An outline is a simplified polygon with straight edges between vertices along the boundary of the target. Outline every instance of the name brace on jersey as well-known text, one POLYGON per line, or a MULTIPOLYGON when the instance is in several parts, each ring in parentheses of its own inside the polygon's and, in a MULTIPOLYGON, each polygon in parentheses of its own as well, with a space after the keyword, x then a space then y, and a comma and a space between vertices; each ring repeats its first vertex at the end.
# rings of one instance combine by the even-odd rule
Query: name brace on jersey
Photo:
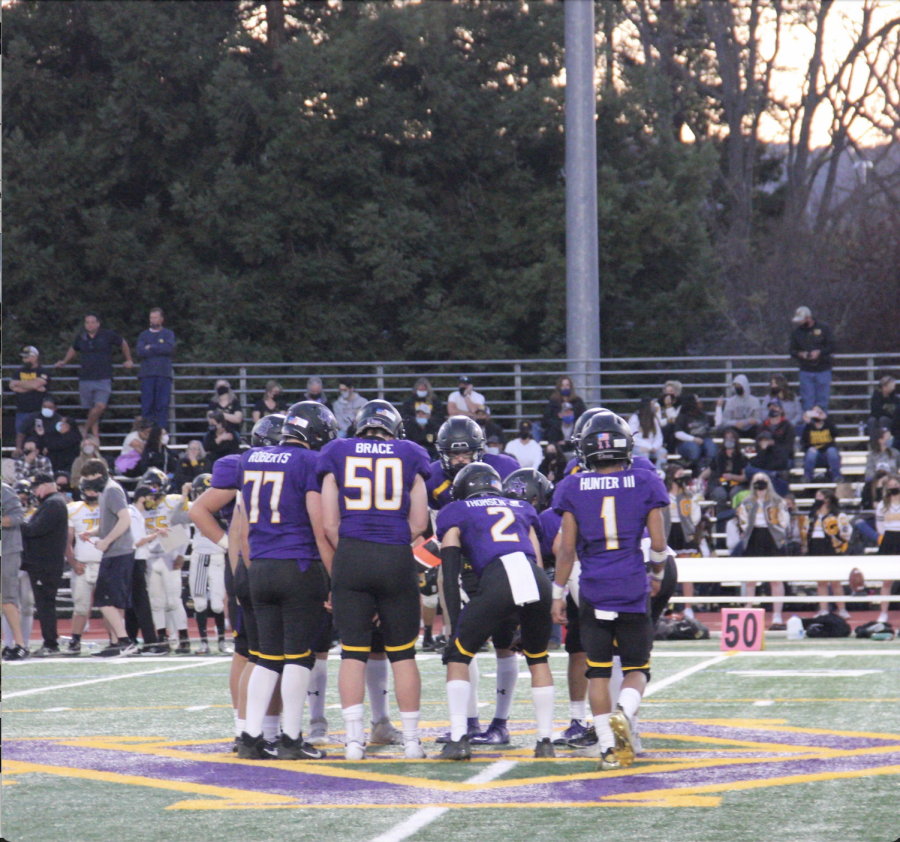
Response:
POLYGON ((358 442, 355 447, 355 452, 358 454, 394 454, 393 444, 389 442, 358 442))

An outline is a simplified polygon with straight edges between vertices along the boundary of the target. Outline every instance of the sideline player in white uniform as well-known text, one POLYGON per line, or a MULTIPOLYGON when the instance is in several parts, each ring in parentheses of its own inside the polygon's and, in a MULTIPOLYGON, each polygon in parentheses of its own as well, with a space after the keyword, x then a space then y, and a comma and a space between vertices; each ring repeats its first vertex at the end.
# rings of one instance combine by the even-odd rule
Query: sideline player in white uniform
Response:
POLYGON ((211 654, 207 637, 207 622, 210 612, 214 619, 217 632, 219 654, 231 654, 232 650, 225 644, 225 567, 226 561, 225 552, 219 544, 206 537, 192 523, 189 512, 193 502, 211 486, 211 473, 205 473, 197 476, 192 483, 185 483, 182 489, 182 504, 171 514, 170 521, 173 525, 184 524, 192 527, 192 537, 190 563, 190 584, 200 642, 197 654, 204 655, 211 654))
POLYGON ((92 531, 99 526, 99 494, 89 489, 82 489, 83 501, 68 503, 69 539, 66 552, 66 559, 72 570, 71 585, 73 604, 72 635, 64 654, 68 656, 76 656, 81 654, 81 638, 90 616, 93 594, 103 555, 93 542, 82 540, 80 533, 92 531))
MULTIPOLYGON (((152 610, 159 640, 164 642, 177 630, 179 640, 175 654, 191 654, 187 625, 187 614, 181 597, 182 587, 182 577, 181 572, 187 547, 187 543, 167 552, 157 539, 149 544, 148 573, 148 588, 152 610)), ((155 498, 146 497, 144 518, 148 533, 172 527, 171 516, 184 505, 182 495, 170 494, 155 498), (155 505, 150 504, 152 498, 155 505)))

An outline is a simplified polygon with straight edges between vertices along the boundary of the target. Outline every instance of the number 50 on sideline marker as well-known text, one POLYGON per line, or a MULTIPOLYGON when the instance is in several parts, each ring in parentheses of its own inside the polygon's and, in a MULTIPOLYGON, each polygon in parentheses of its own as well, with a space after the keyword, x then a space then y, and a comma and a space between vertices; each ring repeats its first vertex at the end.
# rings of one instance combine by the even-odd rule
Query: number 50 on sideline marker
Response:
POLYGON ((758 651, 764 649, 765 615, 764 609, 722 609, 722 626, 721 651, 758 651))

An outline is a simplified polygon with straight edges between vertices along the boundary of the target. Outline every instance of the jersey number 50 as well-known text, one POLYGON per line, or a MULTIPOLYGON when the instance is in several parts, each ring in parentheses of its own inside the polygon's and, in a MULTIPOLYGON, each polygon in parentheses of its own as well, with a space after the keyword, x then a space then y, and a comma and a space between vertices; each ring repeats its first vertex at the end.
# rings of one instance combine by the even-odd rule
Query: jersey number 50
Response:
POLYGON ((360 511, 369 510, 373 507, 379 510, 395 511, 401 508, 403 488, 403 468, 402 459, 396 458, 346 457, 344 483, 345 489, 359 489, 359 497, 355 499, 345 495, 344 500, 347 511, 360 511), (390 474, 391 497, 387 496, 388 474, 390 474))

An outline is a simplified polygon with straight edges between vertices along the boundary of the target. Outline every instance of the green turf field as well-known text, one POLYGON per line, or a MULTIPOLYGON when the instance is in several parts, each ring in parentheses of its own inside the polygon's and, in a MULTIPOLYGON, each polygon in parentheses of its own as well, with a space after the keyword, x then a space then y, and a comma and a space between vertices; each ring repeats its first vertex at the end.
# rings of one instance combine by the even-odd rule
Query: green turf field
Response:
MULTIPOLYGON (((570 758, 560 751, 556 760, 534 760, 530 695, 523 661, 511 720, 514 744, 506 750, 480 752, 471 764, 403 760, 400 748, 376 748, 365 762, 341 761, 341 720, 334 680, 329 682, 328 714, 335 740, 329 760, 309 763, 239 761, 229 751, 233 728, 226 658, 140 658, 107 663, 88 658, 4 665, 2 832, 8 842, 178 841, 349 840, 505 840, 677 840, 681 842, 814 842, 893 842, 900 837, 900 642, 844 641, 770 642, 766 653, 720 656, 716 642, 656 644, 650 690, 641 710, 644 753, 630 769, 598 774, 593 761, 570 758)), ((436 754, 433 738, 447 729, 442 668, 436 656, 419 658, 423 679, 422 722, 426 752, 436 754)), ((494 657, 480 655, 482 722, 490 721, 494 691, 494 657)), ((550 662, 557 682, 557 726, 568 725, 564 655, 555 653, 550 662)), ((339 662, 331 657, 332 678, 339 662)))

